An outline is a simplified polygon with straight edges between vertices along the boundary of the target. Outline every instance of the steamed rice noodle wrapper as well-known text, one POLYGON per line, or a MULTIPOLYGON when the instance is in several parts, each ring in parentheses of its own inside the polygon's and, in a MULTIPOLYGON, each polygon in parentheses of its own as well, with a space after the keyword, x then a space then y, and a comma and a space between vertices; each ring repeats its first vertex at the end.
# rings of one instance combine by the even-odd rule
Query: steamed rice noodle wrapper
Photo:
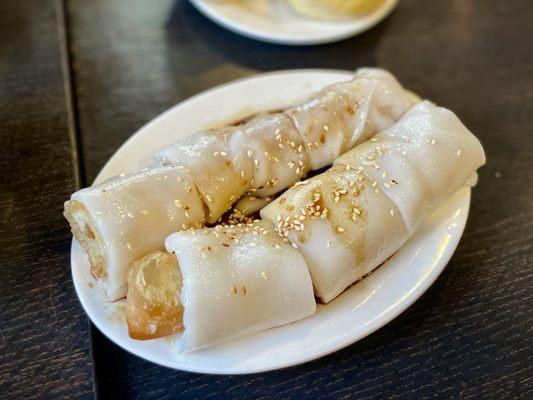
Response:
MULTIPOLYGON (((179 331, 183 325, 184 330, 180 340, 179 351, 190 351, 263 330, 297 321, 314 313, 316 306, 308 269, 301 255, 277 234, 272 224, 266 221, 258 221, 250 224, 217 227, 179 232, 170 235, 166 241, 167 255, 154 255, 160 262, 162 277, 151 280, 159 282, 148 289, 161 291, 152 296, 146 295, 147 289, 140 283, 135 305, 128 302, 128 325, 131 321, 139 324, 130 327, 143 335, 152 331, 153 337, 145 336, 141 338, 156 338, 169 331, 168 320, 178 315, 183 309, 183 324, 174 321, 174 331, 179 331), (159 299, 168 295, 162 287, 161 279, 177 280, 178 275, 182 277, 182 283, 175 282, 172 286, 179 289, 163 302, 169 306, 155 317, 146 314, 143 310, 154 309, 159 299), (170 274, 165 259, 174 258, 174 268, 179 268, 180 273, 170 274), (173 301, 179 296, 179 306, 173 301)), ((152 267, 158 268, 153 256, 146 259, 146 264, 152 262, 152 267)), ((137 275, 130 277, 131 282, 143 280, 137 275)), ((137 268, 138 273, 142 273, 142 268, 137 268)))
POLYGON ((93 274, 98 280, 109 300, 113 301, 125 296, 127 289, 127 273, 132 262, 148 252, 163 248, 164 238, 177 230, 201 226, 205 216, 203 206, 188 169, 180 166, 168 166, 149 169, 137 173, 115 177, 97 186, 83 189, 73 194, 70 200, 65 203, 65 216, 71 225, 74 236, 82 245, 88 254, 93 274))
POLYGON ((296 185, 261 211, 261 216, 275 224, 279 232, 290 240, 302 253, 310 270, 316 294, 325 302, 331 301, 347 287, 387 259, 418 229, 424 220, 462 187, 470 182, 477 169, 485 163, 485 156, 481 145, 452 112, 424 101, 413 108, 395 125, 339 158, 333 167, 325 173, 296 185))

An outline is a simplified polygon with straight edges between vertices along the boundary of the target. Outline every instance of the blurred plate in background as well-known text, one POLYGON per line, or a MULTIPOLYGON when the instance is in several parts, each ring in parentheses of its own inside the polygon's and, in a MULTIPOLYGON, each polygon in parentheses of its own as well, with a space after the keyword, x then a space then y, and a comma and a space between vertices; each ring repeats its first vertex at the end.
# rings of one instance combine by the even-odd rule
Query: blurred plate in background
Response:
POLYGON ((286 0, 255 0, 251 1, 219 0, 189 0, 193 5, 203 14, 218 24, 232 31, 247 37, 266 42, 289 45, 312 45, 333 42, 353 36, 369 29, 381 21, 394 9, 399 0, 383 0, 377 8, 367 14, 336 20, 321 20, 310 18, 300 15, 292 9, 286 0))

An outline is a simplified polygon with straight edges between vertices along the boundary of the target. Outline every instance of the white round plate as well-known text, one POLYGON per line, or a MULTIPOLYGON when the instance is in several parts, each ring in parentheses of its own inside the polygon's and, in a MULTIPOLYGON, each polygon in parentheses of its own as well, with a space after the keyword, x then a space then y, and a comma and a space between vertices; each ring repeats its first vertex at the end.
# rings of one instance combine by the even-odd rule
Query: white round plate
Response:
MULTIPOLYGON (((118 345, 138 356, 161 365, 187 371, 224 374, 250 373, 271 370, 299 364, 326 355, 351 344, 373 332, 400 314, 428 289, 444 268, 455 250, 463 231, 469 210, 470 189, 463 189, 427 221, 417 234, 398 252, 369 276, 347 290, 334 301, 326 305, 319 305, 316 314, 304 320, 285 326, 265 331, 202 350, 186 354, 176 354, 173 344, 175 338, 140 341, 130 339, 125 325, 124 300, 109 304, 92 276, 84 251, 74 239, 71 252, 71 265, 74 284, 82 305, 92 321, 103 333, 118 345)), ((200 129, 259 110, 278 109, 304 99, 311 93, 329 84, 351 78, 351 72, 328 70, 297 70, 263 74, 216 87, 179 104, 167 111, 139 130, 113 156, 98 176, 95 184, 115 175, 136 170, 147 163, 148 155, 160 147, 200 129)))
POLYGON ((286 0, 225 1, 217 0, 189 0, 205 16, 222 26, 238 34, 265 42, 290 45, 314 45, 337 41, 353 36, 369 29, 381 21, 394 9, 399 0, 385 0, 374 10, 365 15, 332 21, 307 18, 293 11, 286 0))

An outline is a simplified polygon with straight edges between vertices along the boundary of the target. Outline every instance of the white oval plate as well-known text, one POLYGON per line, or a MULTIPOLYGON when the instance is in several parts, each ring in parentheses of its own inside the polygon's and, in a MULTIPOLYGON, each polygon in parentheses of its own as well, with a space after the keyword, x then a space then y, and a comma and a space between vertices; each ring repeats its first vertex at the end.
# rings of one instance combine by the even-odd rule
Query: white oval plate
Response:
MULTIPOLYGON (((173 339, 160 339, 148 341, 137 341, 129 338, 125 324, 124 300, 109 304, 91 274, 86 256, 80 245, 74 240, 72 245, 71 258, 72 275, 76 290, 84 309, 98 329, 118 345, 138 356, 161 365, 187 371, 224 374, 234 374, 260 372, 295 365, 326 355, 351 344, 373 332, 401 313, 428 289, 444 268, 455 250, 463 231, 469 210, 470 189, 463 189, 440 210, 432 216, 416 235, 397 253, 369 276, 344 292, 340 297, 327 305, 319 305, 316 314, 299 322, 265 331, 210 348, 183 355, 173 352, 173 339)), ((112 157, 96 179, 95 184, 115 175, 136 170, 147 162, 149 154, 160 147, 200 129, 250 112, 284 107, 304 99, 311 93, 329 84, 351 78, 351 72, 327 70, 297 70, 263 74, 216 87, 179 104, 161 115, 135 133, 112 157)))
POLYGON ((330 21, 307 18, 296 13, 285 0, 222 1, 218 0, 189 0, 204 15, 218 24, 234 32, 250 38, 272 43, 291 45, 312 45, 328 43, 344 39, 360 33, 369 29, 381 21, 394 9, 399 0, 383 0, 382 4, 372 11, 365 15, 339 20, 330 21))

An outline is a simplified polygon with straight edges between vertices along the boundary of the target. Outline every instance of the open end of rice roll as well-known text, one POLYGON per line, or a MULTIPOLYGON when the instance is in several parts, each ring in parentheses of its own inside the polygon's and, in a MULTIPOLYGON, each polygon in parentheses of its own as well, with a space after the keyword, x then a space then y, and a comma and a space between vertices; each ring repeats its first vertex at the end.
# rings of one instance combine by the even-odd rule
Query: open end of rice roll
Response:
POLYGON ((290 323, 311 315, 316 309, 311 280, 303 258, 290 244, 282 240, 268 221, 257 221, 253 223, 185 231, 172 234, 166 240, 167 252, 154 252, 135 262, 128 276, 129 287, 126 310, 129 335, 136 339, 154 339, 184 330, 180 340, 180 351, 190 351, 262 330, 290 323))
POLYGON ((180 298, 182 286, 182 276, 176 257, 172 254, 161 251, 156 251, 145 256, 134 262, 128 274, 128 287, 126 313, 129 336, 135 339, 152 339, 166 336, 183 330, 183 308, 180 298))
POLYGON ((98 279, 105 279, 107 276, 107 262, 105 242, 95 221, 91 216, 84 204, 76 200, 70 200, 65 203, 65 209, 64 214, 69 222, 72 232, 74 236, 82 246, 87 254, 93 275, 98 279))
POLYGON ((126 279, 128 270, 133 261, 149 252, 163 249, 164 240, 167 235, 178 230, 201 226, 204 216, 203 206, 188 170, 183 167, 169 166, 144 170, 138 173, 115 177, 96 186, 83 189, 73 194, 70 201, 65 202, 65 216, 70 223, 73 234, 83 247, 88 256, 92 272, 98 280, 109 300, 113 301, 125 296, 127 289, 126 279))
POLYGON ((237 226, 224 226, 196 231, 179 232, 166 239, 167 251, 174 251, 179 261, 183 276, 182 302, 185 308, 184 315, 185 330, 181 340, 181 351, 189 351, 273 327, 290 323, 308 316, 314 312, 316 307, 309 273, 302 257, 296 250, 278 236, 272 224, 265 221, 258 221, 252 224, 237 226))

